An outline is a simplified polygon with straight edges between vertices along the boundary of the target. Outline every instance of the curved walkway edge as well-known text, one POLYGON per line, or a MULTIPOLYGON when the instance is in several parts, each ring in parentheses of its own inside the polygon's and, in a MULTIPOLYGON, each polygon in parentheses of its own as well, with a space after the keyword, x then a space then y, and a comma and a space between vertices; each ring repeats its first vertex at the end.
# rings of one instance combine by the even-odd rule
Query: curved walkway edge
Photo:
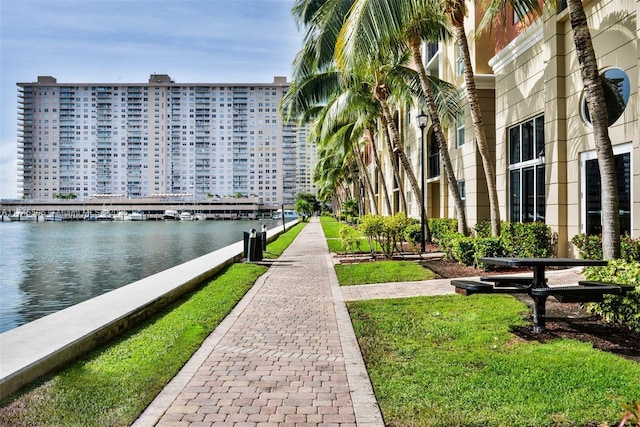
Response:
POLYGON ((139 418, 133 426, 220 426, 224 425, 267 426, 283 425, 355 426, 375 427, 384 425, 351 323, 319 220, 314 217, 284 253, 258 281, 139 418))

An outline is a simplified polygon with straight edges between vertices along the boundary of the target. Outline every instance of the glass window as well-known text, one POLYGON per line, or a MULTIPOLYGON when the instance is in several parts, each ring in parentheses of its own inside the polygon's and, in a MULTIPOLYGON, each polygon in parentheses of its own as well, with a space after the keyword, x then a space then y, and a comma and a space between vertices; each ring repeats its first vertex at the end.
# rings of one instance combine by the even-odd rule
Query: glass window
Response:
POLYGON ((464 111, 463 111, 458 114, 457 119, 457 124, 456 143, 457 147, 459 147, 463 145, 465 141, 465 118, 464 111))
MULTIPOLYGON (((583 173, 585 186, 584 215, 584 226, 586 234, 602 234, 601 182, 598 162, 595 153, 587 153, 587 159, 584 163, 583 173)), ((631 234, 631 152, 623 152, 614 156, 615 160, 617 175, 619 199, 620 225, 620 235, 631 234)))
POLYGON ((509 200, 510 206, 510 222, 527 222, 540 221, 544 222, 546 210, 545 203, 545 176, 544 153, 544 116, 538 116, 510 128, 508 132, 509 140, 509 148, 510 172, 509 177, 510 196, 509 200))

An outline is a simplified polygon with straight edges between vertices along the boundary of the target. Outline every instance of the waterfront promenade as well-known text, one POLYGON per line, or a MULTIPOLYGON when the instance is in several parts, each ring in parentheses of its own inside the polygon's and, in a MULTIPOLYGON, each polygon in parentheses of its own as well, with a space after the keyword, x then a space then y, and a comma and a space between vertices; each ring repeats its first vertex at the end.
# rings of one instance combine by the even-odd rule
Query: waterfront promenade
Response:
POLYGON ((384 426, 351 324, 319 221, 314 217, 284 253, 257 282, 234 309, 206 340, 199 350, 137 420, 134 426, 286 425, 384 426))
MULTIPOLYGON (((320 223, 314 217, 284 253, 256 283, 235 308, 205 341, 199 350, 156 398, 133 426, 276 426, 354 426, 371 427, 384 425, 344 301, 450 294, 455 292, 448 279, 365 285, 340 288, 320 223)), ((583 280, 578 268, 549 273, 549 283, 561 283, 583 280)))

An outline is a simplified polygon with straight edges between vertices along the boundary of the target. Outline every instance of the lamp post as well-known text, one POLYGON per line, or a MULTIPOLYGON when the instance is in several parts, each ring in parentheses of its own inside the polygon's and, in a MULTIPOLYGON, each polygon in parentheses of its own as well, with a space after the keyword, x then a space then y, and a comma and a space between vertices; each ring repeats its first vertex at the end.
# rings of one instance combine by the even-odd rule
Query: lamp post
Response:
POLYGON ((420 128, 421 133, 420 148, 421 181, 421 210, 420 214, 421 222, 421 253, 425 253, 425 182, 424 159, 424 130, 428 123, 428 117, 425 113, 421 111, 417 118, 418 125, 420 128))

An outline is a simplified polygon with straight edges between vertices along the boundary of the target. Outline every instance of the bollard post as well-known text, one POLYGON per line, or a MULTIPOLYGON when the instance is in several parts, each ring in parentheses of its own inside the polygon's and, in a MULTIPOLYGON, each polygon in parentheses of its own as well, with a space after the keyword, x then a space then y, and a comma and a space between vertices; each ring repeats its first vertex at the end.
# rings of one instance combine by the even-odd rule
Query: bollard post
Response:
POLYGON ((264 224, 262 226, 261 238, 262 236, 262 247, 263 251, 266 251, 267 241, 267 226, 268 225, 264 224))

